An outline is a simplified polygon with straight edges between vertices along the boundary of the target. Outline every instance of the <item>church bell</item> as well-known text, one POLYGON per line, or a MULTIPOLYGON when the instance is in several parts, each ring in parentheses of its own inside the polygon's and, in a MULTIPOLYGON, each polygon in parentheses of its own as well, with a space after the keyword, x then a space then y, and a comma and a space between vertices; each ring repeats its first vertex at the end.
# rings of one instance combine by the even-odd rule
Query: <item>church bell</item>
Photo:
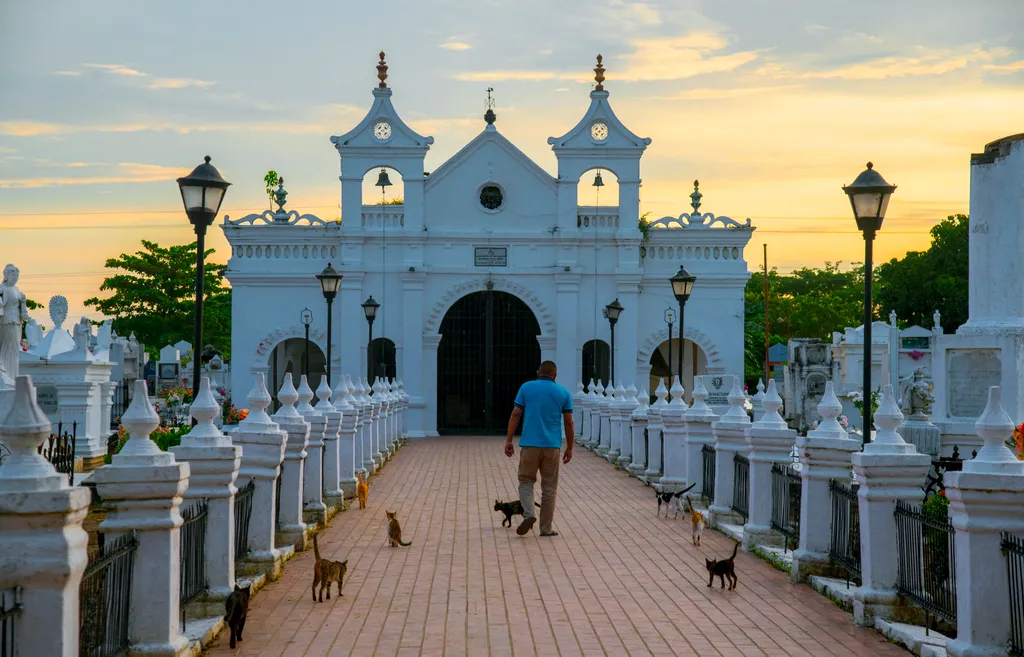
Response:
POLYGON ((593 182, 592 186, 597 187, 605 186, 604 185, 600 170, 598 170, 595 176, 594 182, 593 182))
POLYGON ((393 186, 387 174, 386 169, 382 168, 379 174, 378 179, 375 185, 382 188, 389 186, 393 186))

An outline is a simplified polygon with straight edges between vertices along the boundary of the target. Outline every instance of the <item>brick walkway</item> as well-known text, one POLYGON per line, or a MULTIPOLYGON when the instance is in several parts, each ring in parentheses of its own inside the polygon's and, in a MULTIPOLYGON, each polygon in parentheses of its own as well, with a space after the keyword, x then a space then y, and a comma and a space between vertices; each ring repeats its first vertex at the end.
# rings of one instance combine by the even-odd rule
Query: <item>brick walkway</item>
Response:
POLYGON ((325 558, 350 560, 343 597, 315 605, 310 598, 312 551, 304 552, 287 564, 282 579, 267 586, 251 603, 244 641, 231 652, 225 631, 211 648, 210 655, 286 656, 483 655, 907 655, 873 631, 855 628, 850 616, 807 587, 789 585, 787 576, 742 551, 737 558, 738 588, 732 592, 706 588, 705 555, 728 556, 733 544, 718 532, 706 531, 701 549, 690 545, 688 518, 656 520, 653 491, 587 451, 578 450, 573 461, 562 469, 556 525, 561 537, 540 539, 535 531, 523 539, 500 525, 501 515, 492 511, 494 498, 516 498, 515 461, 501 454, 501 438, 439 438, 408 444, 372 482, 368 510, 352 509, 336 517, 319 541, 325 558), (386 548, 384 508, 397 510, 409 548, 386 548))

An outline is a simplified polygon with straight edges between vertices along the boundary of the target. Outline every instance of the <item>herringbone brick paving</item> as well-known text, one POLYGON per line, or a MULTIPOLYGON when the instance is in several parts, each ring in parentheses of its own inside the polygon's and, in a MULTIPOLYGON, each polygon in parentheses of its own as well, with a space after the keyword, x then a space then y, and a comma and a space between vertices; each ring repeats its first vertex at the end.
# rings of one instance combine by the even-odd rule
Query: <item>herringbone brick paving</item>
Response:
POLYGON ((562 467, 555 525, 561 536, 541 539, 535 531, 523 538, 500 526, 502 515, 493 511, 493 500, 517 498, 516 460, 503 456, 501 437, 464 437, 421 440, 406 445, 371 483, 368 509, 340 513, 319 539, 323 557, 349 561, 343 597, 315 604, 311 601, 312 550, 289 561, 280 580, 268 585, 251 603, 243 642, 230 651, 225 631, 210 649, 210 655, 278 656, 549 655, 814 655, 868 656, 907 655, 873 631, 854 627, 850 616, 807 587, 790 585, 786 575, 742 551, 737 557, 738 589, 732 592, 707 588, 704 556, 728 556, 733 542, 716 532, 706 530, 702 548, 690 545, 688 518, 655 518, 654 492, 589 452, 578 448, 571 464, 562 467), (385 547, 385 509, 397 510, 409 548, 385 547))

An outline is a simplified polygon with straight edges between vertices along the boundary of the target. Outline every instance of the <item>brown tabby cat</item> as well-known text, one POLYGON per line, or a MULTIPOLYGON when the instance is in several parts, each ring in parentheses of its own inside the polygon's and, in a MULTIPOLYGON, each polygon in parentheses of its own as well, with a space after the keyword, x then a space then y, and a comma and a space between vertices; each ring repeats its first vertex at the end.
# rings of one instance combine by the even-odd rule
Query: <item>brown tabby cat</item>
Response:
POLYGON ((358 479, 356 492, 360 509, 365 509, 367 503, 369 491, 369 485, 363 472, 357 472, 357 479, 358 479))
POLYGON ((409 546, 413 543, 402 541, 402 530, 396 516, 397 512, 384 511, 388 520, 387 539, 391 547, 402 546, 409 546))
POLYGON ((330 600, 330 589, 332 581, 338 583, 338 596, 343 596, 342 589, 344 577, 347 571, 347 560, 341 562, 322 559, 318 547, 317 537, 314 533, 313 540, 315 560, 314 567, 314 580, 312 586, 313 601, 317 602, 317 588, 319 584, 319 602, 324 602, 323 594, 326 587, 327 599, 330 600))
POLYGON ((701 541, 702 533, 704 525, 704 516, 693 507, 692 501, 688 498, 686 498, 691 516, 692 531, 691 534, 692 544, 696 546, 701 546, 701 541))
POLYGON ((709 573, 709 581, 708 588, 712 587, 715 575, 719 577, 721 582, 721 588, 725 589, 725 579, 728 578, 730 583, 729 590, 734 590, 738 581, 735 573, 734 562, 740 542, 736 542, 731 557, 724 560, 717 560, 705 559, 706 563, 706 567, 709 573))

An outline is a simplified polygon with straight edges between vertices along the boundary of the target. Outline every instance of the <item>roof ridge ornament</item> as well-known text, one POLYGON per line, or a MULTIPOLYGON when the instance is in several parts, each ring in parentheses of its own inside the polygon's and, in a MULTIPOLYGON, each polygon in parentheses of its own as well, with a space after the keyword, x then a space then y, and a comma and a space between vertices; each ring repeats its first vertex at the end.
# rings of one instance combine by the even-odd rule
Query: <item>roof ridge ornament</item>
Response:
POLYGON ((603 59, 603 55, 599 54, 597 56, 597 66, 594 68, 596 84, 595 91, 604 91, 603 83, 605 76, 604 74, 605 70, 602 63, 603 59))
POLYGON ((379 54, 379 62, 376 67, 377 69, 377 76, 380 82, 379 81, 378 87, 383 89, 387 87, 386 80, 388 76, 387 74, 388 66, 385 61, 385 53, 382 49, 379 54))
POLYGON ((691 206, 693 209, 693 215, 699 215, 699 209, 701 205, 701 199, 703 195, 699 191, 699 180, 695 180, 693 186, 694 184, 694 191, 690 194, 691 202, 691 206))
POLYGON ((485 121, 489 126, 494 124, 496 120, 496 113, 492 110, 495 106, 495 102, 492 96, 493 87, 488 87, 486 90, 487 94, 486 107, 487 108, 484 117, 485 121))

